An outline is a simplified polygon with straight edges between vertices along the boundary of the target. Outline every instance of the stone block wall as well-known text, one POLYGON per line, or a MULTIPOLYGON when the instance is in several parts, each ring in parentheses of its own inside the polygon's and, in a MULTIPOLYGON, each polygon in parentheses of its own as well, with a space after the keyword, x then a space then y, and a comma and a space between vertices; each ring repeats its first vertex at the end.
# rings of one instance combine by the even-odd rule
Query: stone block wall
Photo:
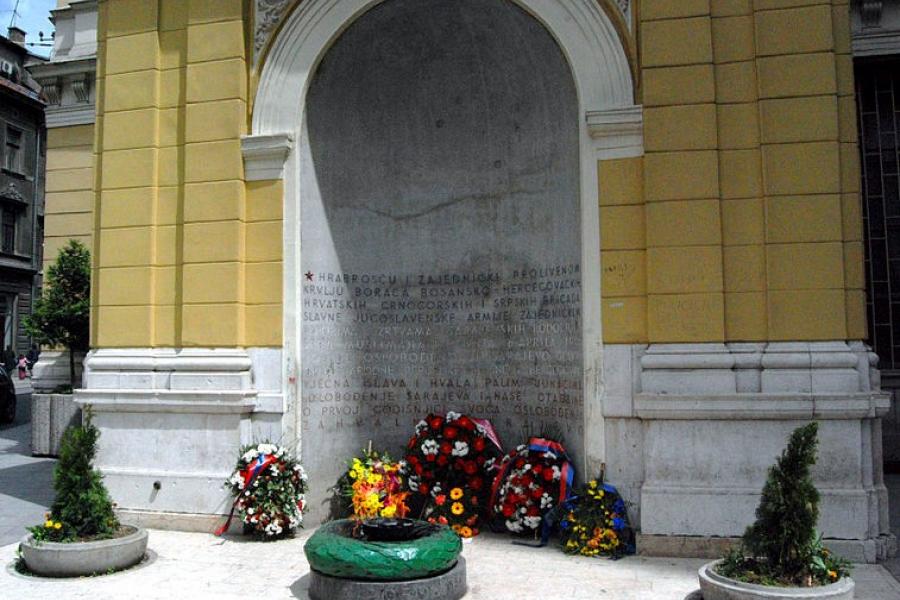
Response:
POLYGON ((848 6, 846 1, 644 0, 639 13, 641 90, 644 109, 644 156, 599 163, 603 281, 603 335, 605 343, 861 339, 865 337, 864 284, 858 160, 848 6))
POLYGON ((248 67, 245 22, 250 6, 239 0, 225 2, 168 0, 157 3, 124 0, 99 3, 98 86, 98 148, 100 171, 96 186, 100 228, 96 246, 92 341, 93 347, 180 347, 279 346, 281 337, 281 184, 245 184, 239 139, 247 130, 248 67))

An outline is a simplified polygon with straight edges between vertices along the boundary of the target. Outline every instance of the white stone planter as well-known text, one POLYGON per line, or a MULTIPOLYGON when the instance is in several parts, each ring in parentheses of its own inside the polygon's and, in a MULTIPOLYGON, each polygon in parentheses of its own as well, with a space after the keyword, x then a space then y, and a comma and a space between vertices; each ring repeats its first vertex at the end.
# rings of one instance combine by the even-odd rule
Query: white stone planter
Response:
POLYGON ((32 394, 31 402, 32 448, 32 455, 58 456, 62 437, 67 427, 80 423, 80 407, 75 402, 72 394, 32 394))
POLYGON ((714 567, 721 562, 717 560, 703 565, 699 571, 699 577, 703 600, 792 600, 805 599, 828 600, 853 600, 855 584, 851 578, 847 577, 829 585, 805 588, 788 588, 758 585, 741 582, 723 576, 715 572, 714 567))
POLYGON ((145 555, 148 541, 148 530, 133 528, 134 532, 122 538, 85 542, 58 543, 50 542, 35 543, 31 535, 24 537, 20 545, 24 561, 28 569, 34 574, 47 577, 74 577, 106 573, 127 568, 139 563, 145 555))

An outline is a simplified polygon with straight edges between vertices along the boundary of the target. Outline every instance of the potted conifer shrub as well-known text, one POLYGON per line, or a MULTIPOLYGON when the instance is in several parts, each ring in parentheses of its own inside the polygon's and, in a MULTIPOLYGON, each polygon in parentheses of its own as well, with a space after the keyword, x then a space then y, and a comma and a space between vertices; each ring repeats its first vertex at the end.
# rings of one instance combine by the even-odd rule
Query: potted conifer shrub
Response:
MULTIPOLYGON (((60 251, 55 261, 48 269, 42 296, 37 299, 32 314, 25 319, 25 327, 37 342, 50 348, 65 349, 68 355, 68 377, 61 375, 62 383, 47 393, 38 393, 48 389, 41 374, 65 369, 40 368, 43 363, 36 365, 34 385, 35 389, 31 401, 32 439, 32 454, 58 456, 62 435, 66 428, 77 421, 80 412, 71 391, 79 386, 75 359, 88 350, 90 299, 90 250, 78 240, 71 240, 60 251)), ((42 360, 46 362, 51 354, 60 354, 49 350, 42 355, 42 360)))
POLYGON ((59 460, 54 472, 54 486, 56 497, 44 523, 29 528, 29 533, 20 544, 21 557, 28 571, 34 574, 51 577, 69 577, 108 573, 129 567, 141 561, 146 551, 148 534, 146 530, 120 524, 114 512, 113 504, 102 481, 102 474, 92 466, 99 432, 91 422, 90 409, 84 411, 84 424, 68 428, 63 437, 59 460))
POLYGON ((818 520, 819 495, 812 481, 810 470, 816 459, 818 423, 814 422, 794 430, 786 449, 769 472, 756 513, 756 522, 747 528, 739 547, 729 552, 723 559, 703 565, 699 573, 703 600, 781 600, 804 598, 836 600, 852 600, 855 582, 849 577, 849 563, 824 548, 815 528, 818 520))

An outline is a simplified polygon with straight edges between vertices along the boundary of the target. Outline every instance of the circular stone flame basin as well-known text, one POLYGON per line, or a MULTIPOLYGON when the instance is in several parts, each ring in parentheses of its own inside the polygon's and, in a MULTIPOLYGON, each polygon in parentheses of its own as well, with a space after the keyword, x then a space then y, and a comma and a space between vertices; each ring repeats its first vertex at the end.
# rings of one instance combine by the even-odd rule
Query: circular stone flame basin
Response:
POLYGON ((462 540, 447 527, 409 519, 375 519, 361 523, 345 519, 324 524, 306 542, 304 549, 311 568, 309 596, 314 600, 348 600, 362 598, 392 598, 397 600, 420 598, 439 600, 459 600, 466 592, 465 560, 460 556, 462 540))
POLYGON ((400 519, 376 518, 363 521, 360 528, 365 539, 371 541, 408 541, 420 538, 433 532, 434 526, 428 523, 404 518, 400 519))

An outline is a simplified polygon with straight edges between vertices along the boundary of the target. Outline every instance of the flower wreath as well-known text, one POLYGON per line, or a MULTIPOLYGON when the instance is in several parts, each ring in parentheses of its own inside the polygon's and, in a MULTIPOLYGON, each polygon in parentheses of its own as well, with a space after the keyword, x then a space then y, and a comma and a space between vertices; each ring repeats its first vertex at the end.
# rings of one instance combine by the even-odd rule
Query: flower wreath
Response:
POLYGON ((451 411, 444 416, 430 414, 416 425, 415 433, 408 442, 406 459, 410 473, 408 483, 410 490, 427 503, 432 497, 430 491, 440 482, 445 490, 450 482, 466 487, 476 494, 485 494, 489 487, 488 473, 500 451, 499 439, 487 419, 476 419, 451 411))
POLYGON ((235 498, 227 522, 214 533, 219 536, 227 530, 235 511, 239 512, 242 522, 258 536, 266 538, 273 538, 289 533, 302 524, 307 486, 307 476, 302 466, 285 448, 269 443, 242 447, 234 472, 225 484, 235 498))
POLYGON ((514 533, 534 532, 539 530, 544 515, 568 497, 574 476, 574 470, 562 445, 557 442, 540 438, 531 438, 528 444, 519 446, 504 457, 494 481, 490 503, 495 516, 501 519, 506 529, 514 533))
POLYGON ((479 494, 462 486, 448 485, 445 490, 440 482, 433 486, 431 493, 432 497, 424 515, 429 523, 448 525, 462 538, 470 538, 479 534, 478 524, 483 505, 483 501, 479 499, 479 494))
POLYGON ((349 506, 354 518, 361 520, 379 517, 389 518, 406 516, 409 510, 405 501, 409 495, 409 491, 404 491, 404 476, 406 464, 402 461, 398 462, 392 461, 387 454, 369 449, 363 451, 361 456, 353 458, 346 473, 340 479, 337 488, 338 492, 349 501, 349 506))
POLYGON ((625 503, 613 486, 604 483, 600 480, 592 480, 580 488, 576 495, 562 505, 563 515, 559 522, 560 543, 562 550, 568 554, 591 556, 605 555, 616 559, 635 552, 634 534, 629 524, 625 503))

